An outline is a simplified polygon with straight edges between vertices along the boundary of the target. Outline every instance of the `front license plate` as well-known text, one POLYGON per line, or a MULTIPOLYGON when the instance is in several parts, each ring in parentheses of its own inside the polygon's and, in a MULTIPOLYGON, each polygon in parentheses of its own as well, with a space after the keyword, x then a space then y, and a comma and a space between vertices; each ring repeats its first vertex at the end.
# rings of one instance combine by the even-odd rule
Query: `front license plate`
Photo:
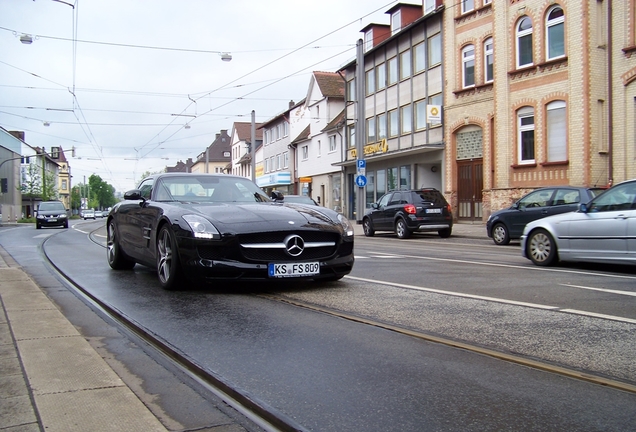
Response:
POLYGON ((437 208, 432 208, 434 209, 426 209, 426 213, 441 213, 441 209, 437 208))
POLYGON ((275 278, 296 277, 310 276, 319 274, 319 262, 312 262, 310 263, 284 263, 276 264, 271 262, 268 266, 269 277, 275 278))
POLYGON ((49 222, 57 222, 57 219, 55 218, 50 218, 46 220, 49 222))

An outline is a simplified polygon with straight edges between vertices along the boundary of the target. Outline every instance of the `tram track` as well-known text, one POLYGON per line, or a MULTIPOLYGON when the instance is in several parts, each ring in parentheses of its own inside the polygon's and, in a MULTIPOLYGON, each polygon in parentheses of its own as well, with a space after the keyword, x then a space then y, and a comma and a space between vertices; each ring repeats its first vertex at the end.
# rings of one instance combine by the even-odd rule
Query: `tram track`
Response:
MULTIPOLYGON (((211 372, 199 366, 195 360, 176 350, 151 331, 143 327, 117 309, 95 296, 88 290, 78 284, 56 264, 47 253, 45 246, 50 237, 42 243, 41 250, 47 262, 79 297, 124 330, 138 339, 142 341, 156 353, 164 357, 176 368, 187 375, 204 388, 218 397, 225 403, 257 425, 265 431, 303 431, 303 427, 283 414, 245 392, 236 388, 221 376, 211 372)), ((100 227, 89 232, 88 237, 92 242, 106 249, 106 244, 97 239, 97 232, 105 228, 100 227)))

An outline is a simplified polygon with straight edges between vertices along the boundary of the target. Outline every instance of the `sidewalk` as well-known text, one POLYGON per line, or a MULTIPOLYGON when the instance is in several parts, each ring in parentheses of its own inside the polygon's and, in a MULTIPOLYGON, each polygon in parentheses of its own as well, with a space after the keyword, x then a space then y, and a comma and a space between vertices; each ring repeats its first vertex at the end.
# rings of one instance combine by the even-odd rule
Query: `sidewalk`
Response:
POLYGON ((57 431, 121 431, 128 430, 151 431, 163 431, 167 430, 62 314, 42 291, 4 250, 0 250, 0 372, 0 430, 18 430, 22 432, 57 431))

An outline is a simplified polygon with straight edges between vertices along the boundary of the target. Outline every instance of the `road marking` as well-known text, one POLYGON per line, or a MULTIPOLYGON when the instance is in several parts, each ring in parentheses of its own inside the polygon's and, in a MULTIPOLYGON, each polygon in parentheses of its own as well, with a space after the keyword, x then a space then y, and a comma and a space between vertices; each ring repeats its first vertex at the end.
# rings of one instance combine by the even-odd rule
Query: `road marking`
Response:
POLYGON ((382 252, 374 252, 377 254, 381 254, 394 256, 398 256, 402 258, 406 258, 444 262, 448 262, 496 267, 527 270, 534 271, 540 271, 571 274, 579 274, 593 276, 598 276, 621 279, 636 280, 636 276, 623 275, 602 273, 554 268, 549 268, 532 265, 530 266, 526 266, 509 264, 491 263, 486 262, 465 260, 446 258, 429 257, 405 255, 386 254, 382 252))
POLYGON ((572 288, 577 288, 596 291, 604 292, 614 294, 632 296, 636 297, 636 292, 631 292, 616 290, 606 289, 602 288, 598 288, 568 284, 559 284, 559 285, 572 288))
POLYGON ((539 304, 510 300, 499 298, 476 295, 430 288, 398 283, 363 278, 347 275, 345 278, 388 286, 433 293, 453 296, 458 297, 499 303, 518 306, 528 307, 537 309, 568 313, 578 315, 596 318, 601 318, 624 323, 636 324, 636 319, 602 314, 572 309, 565 309, 558 306, 543 305, 539 304))

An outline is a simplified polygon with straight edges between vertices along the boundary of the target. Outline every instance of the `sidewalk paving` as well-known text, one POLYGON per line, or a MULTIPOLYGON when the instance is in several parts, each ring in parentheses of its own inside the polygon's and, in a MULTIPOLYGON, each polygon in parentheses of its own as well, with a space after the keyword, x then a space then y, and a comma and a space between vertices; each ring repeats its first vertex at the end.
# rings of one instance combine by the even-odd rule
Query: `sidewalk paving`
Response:
MULTIPOLYGON (((137 430, 147 432, 168 430, 124 382, 61 312, 43 291, 0 245, 0 430, 27 432, 116 431, 137 430)), ((461 223, 453 226, 453 236, 486 239, 485 225, 461 223)), ((245 430, 235 423, 213 429, 220 432, 245 430)), ((364 236, 361 225, 353 221, 356 236, 364 236)))

